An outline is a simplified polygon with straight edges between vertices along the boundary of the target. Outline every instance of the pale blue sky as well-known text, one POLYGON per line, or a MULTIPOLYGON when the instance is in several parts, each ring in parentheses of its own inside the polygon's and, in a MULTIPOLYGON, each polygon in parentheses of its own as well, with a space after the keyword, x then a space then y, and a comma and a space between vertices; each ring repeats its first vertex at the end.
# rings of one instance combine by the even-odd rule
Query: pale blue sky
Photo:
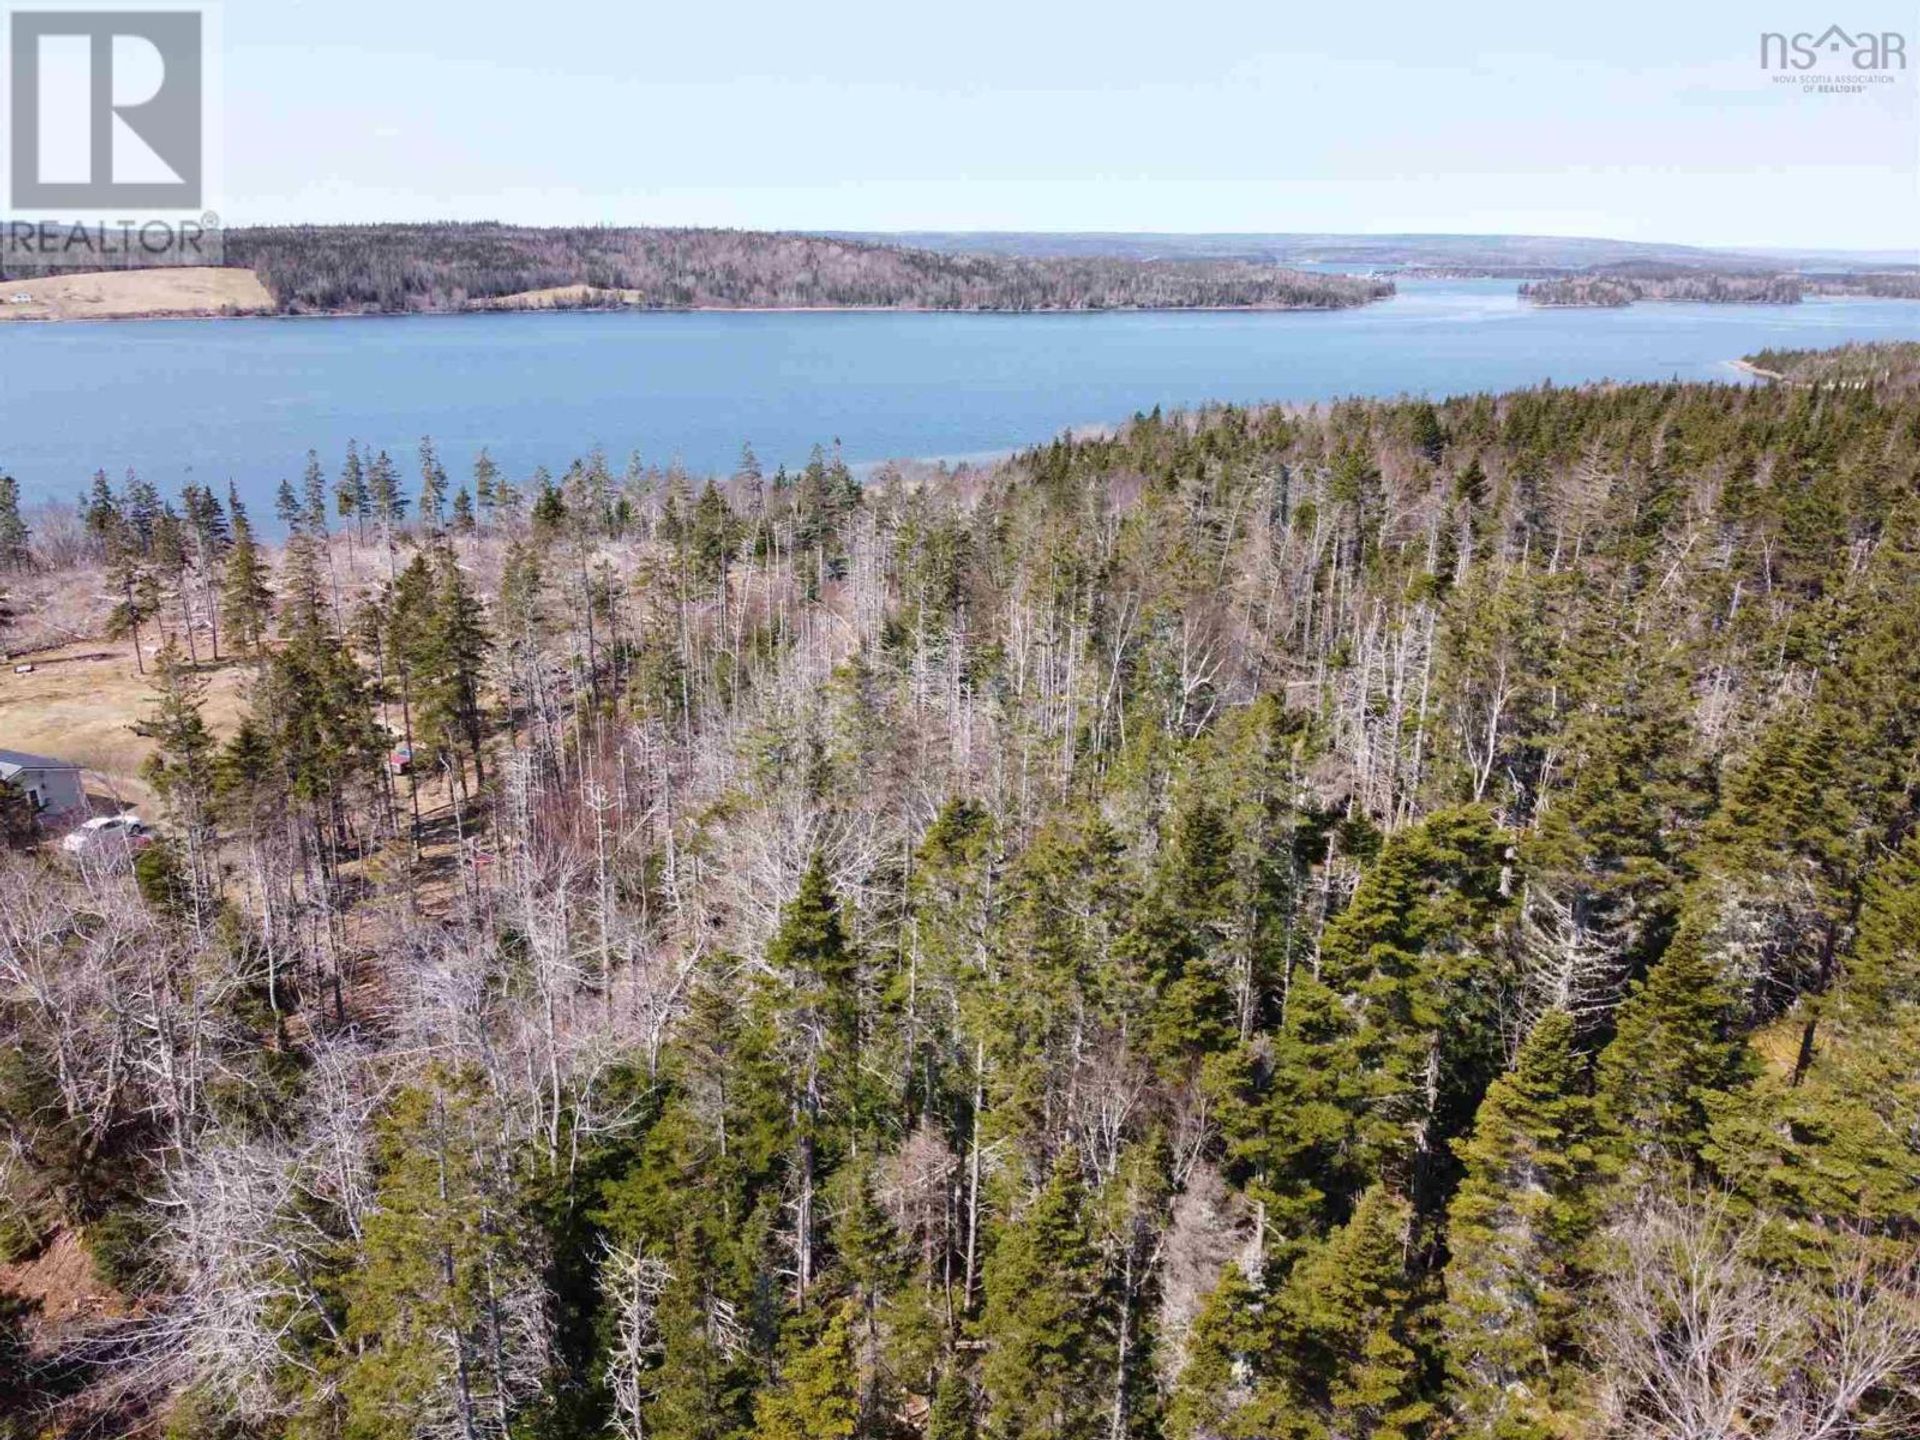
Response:
POLYGON ((596 0, 230 0, 223 6, 227 214, 232 221, 448 218, 864 229, 1523 231, 1721 244, 1892 249, 1920 246, 1920 5, 1872 0, 1617 0, 1597 6, 1488 0, 1305 6, 1285 0, 1067 4, 1036 0, 630 3, 596 0), (1831 21, 1908 33, 1909 68, 1868 96, 1820 96, 1772 84, 1758 67, 1761 30, 1822 30, 1831 21))

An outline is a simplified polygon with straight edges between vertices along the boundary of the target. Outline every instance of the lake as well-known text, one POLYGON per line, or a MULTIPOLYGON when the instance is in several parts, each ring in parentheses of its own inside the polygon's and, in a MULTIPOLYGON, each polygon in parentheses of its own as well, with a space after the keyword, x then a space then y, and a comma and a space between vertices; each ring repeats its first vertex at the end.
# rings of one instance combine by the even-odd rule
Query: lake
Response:
POLYGON ((419 437, 430 433, 457 480, 483 445, 517 479, 543 463, 557 473, 598 444, 618 471, 632 450, 661 465, 676 458, 696 473, 731 470, 749 439, 770 471, 838 438, 855 466, 897 457, 983 458, 1043 440, 1066 428, 1116 422, 1139 410, 1223 401, 1309 401, 1349 395, 1445 394, 1593 380, 1741 379, 1728 362, 1765 346, 1807 348, 1868 339, 1920 339, 1920 302, 1831 300, 1780 308, 1649 303, 1622 310, 1543 310, 1521 305, 1510 281, 1403 282, 1398 297, 1342 312, 988 315, 873 313, 573 313, 0 325, 0 470, 15 474, 28 498, 69 498, 101 467, 117 479, 131 467, 170 493, 189 477, 223 487, 231 478, 264 520, 280 478, 297 478, 311 446, 334 474, 349 438, 391 452, 411 479, 419 437))

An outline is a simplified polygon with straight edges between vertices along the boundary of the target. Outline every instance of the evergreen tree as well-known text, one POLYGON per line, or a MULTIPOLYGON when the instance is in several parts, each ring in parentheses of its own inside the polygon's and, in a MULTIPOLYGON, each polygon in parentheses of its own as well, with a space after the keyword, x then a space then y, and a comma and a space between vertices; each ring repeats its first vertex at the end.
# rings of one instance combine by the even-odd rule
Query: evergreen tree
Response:
POLYGON ((348 1360, 340 1380, 347 1434, 357 1440, 402 1440, 430 1428, 457 1435, 503 1439, 546 1377, 547 1353, 538 1254, 530 1253, 493 1147, 497 1143, 470 1082, 438 1074, 400 1094, 381 1125, 377 1202, 365 1226, 358 1264, 346 1283, 348 1360))
POLYGON ((449 483, 448 476, 438 457, 430 437, 422 437, 419 449, 421 473, 421 489, 418 508, 420 517, 430 531, 436 531, 441 527, 449 483))
POLYGON ((783 1368, 778 1383, 760 1392, 756 1405, 754 1440, 850 1440, 859 1430, 860 1411, 852 1307, 846 1303, 835 1307, 818 1339, 802 1345, 783 1368))
POLYGON ((941 1374, 931 1403, 926 1432, 927 1440, 976 1440, 977 1433, 974 1415, 975 1402, 972 1387, 965 1373, 956 1365, 951 1365, 941 1374))
MULTIPOLYGON (((732 1330, 718 1322, 717 1300, 692 1274, 693 1266, 681 1264, 689 1279, 676 1278, 662 1297, 657 1320, 661 1338, 661 1362, 654 1378, 654 1390, 644 1416, 645 1433, 654 1440, 734 1440, 751 1433, 754 1373, 739 1352, 732 1330)), ((684 1248, 677 1258, 686 1262, 694 1257, 684 1248)), ((808 1375, 810 1381, 819 1381, 818 1370, 808 1375)))
POLYGON ((301 491, 302 525, 307 532, 324 539, 328 535, 327 510, 327 491, 325 475, 316 450, 309 449, 301 491))
POLYGON ((987 1413, 985 1434, 996 1440, 1074 1440, 1099 1434, 1102 1419, 1087 1397, 1097 1392, 1095 1319, 1100 1276, 1083 1215, 1084 1192, 1071 1156, 1063 1155, 1032 1204, 1005 1227, 987 1263, 981 1331, 991 1342, 982 1376, 987 1413))
POLYGON ((82 497, 80 508, 83 524, 90 537, 104 548, 110 537, 124 525, 122 505, 103 471, 95 471, 88 492, 82 497))
POLYGON ((1920 832, 1914 832, 1879 862, 1866 888, 1857 933, 1846 966, 1845 1000, 1848 1012, 1862 1017, 1890 1016, 1900 1008, 1920 1004, 1920 832))
POLYGON ((222 557, 231 539, 226 514, 217 497, 208 487, 190 483, 182 487, 182 504, 187 525, 204 558, 216 560, 222 557))
POLYGON ((1578 1353, 1584 1246, 1596 1226, 1596 1122, 1569 1013, 1552 1009, 1535 1025, 1510 1072, 1494 1083, 1481 1104, 1472 1135, 1453 1144, 1467 1172, 1449 1210, 1445 1334, 1455 1409, 1469 1433, 1515 1439, 1558 1436, 1554 1399, 1555 1379, 1578 1353))
POLYGON ((1414 1284, 1406 1269, 1412 1210, 1406 1201, 1377 1185, 1362 1196, 1350 1220, 1300 1262, 1275 1302, 1269 1360, 1274 1376, 1262 1384, 1235 1426, 1242 1434, 1322 1440, 1352 1435, 1401 1440, 1422 1433, 1432 1418, 1432 1406, 1420 1396, 1421 1358, 1412 1345, 1414 1284))
POLYGON ((31 568, 32 558, 29 529, 21 515, 18 482, 11 476, 0 471, 0 570, 18 572, 31 568))
POLYGON ((861 1088, 858 1067, 861 1017, 857 953, 844 926, 822 853, 814 852, 795 898, 782 911, 780 925, 766 951, 767 981, 756 994, 756 1021, 774 1040, 784 1073, 795 1200, 792 1223, 793 1273, 796 1299, 803 1304, 819 1273, 818 1230, 822 1189, 860 1118, 861 1088))
POLYGON ((220 597, 221 618, 233 650, 243 655, 260 655, 271 616, 271 594, 267 581, 267 568, 244 512, 235 502, 228 507, 233 517, 233 540, 226 557, 220 597))
POLYGON ((501 505, 500 491, 501 477, 498 465, 491 457, 486 447, 482 447, 474 462, 473 473, 473 498, 477 504, 479 524, 484 529, 490 529, 494 523, 497 508, 501 505))
POLYGON ((1697 1155, 1707 1136, 1707 1097, 1738 1087, 1751 1076, 1752 1059, 1737 1029, 1739 1008, 1706 955, 1695 926, 1683 924, 1665 955, 1633 990, 1619 1012, 1617 1032, 1601 1056, 1596 1087, 1602 1115, 1632 1155, 1645 1163, 1663 1158, 1685 1161, 1697 1155))
POLYGON ((483 723, 480 698, 485 662, 491 644, 480 605, 449 549, 441 547, 431 565, 424 554, 416 554, 394 588, 390 616, 391 645, 405 684, 412 736, 437 753, 472 756, 478 782, 484 782, 483 723))
POLYGON ((733 476, 734 491, 749 528, 757 532, 765 517, 765 473, 751 443, 743 443, 740 459, 733 476))
POLYGON ((558 536, 566 527, 568 516, 566 504, 561 490, 552 484, 550 477, 542 470, 536 473, 535 482, 536 493, 531 515, 532 525, 536 537, 550 540, 558 536))
POLYGON ((739 523, 732 509, 710 479, 702 490, 694 508, 687 538, 691 550, 693 575, 709 585, 720 579, 737 551, 739 523))
POLYGON ((215 895, 214 851, 215 831, 213 826, 217 744, 203 717, 206 683, 189 665, 176 644, 170 639, 157 656, 153 685, 155 696, 150 714, 132 728, 154 742, 154 751, 142 765, 141 776, 166 806, 180 832, 185 850, 187 887, 197 931, 204 931, 215 895))
POLYGON ((106 632, 110 638, 132 638, 138 673, 146 674, 141 627, 159 614, 162 599, 158 580, 125 528, 116 528, 108 538, 107 584, 116 602, 107 619, 106 632))
POLYGON ((1439 1197, 1452 1166, 1446 1142, 1464 1131, 1501 1060, 1502 997, 1511 985, 1494 933, 1509 904, 1502 881, 1506 840, 1483 809, 1444 810, 1389 839, 1363 877, 1348 908, 1326 927, 1321 946, 1320 979, 1345 1001, 1346 1025, 1334 1028, 1327 1052, 1305 1060, 1359 1079, 1357 1137, 1361 1174, 1405 1184, 1423 1207, 1439 1197))
POLYGON ((283 479, 279 484, 276 494, 275 513, 281 525, 290 535, 300 533, 305 525, 305 511, 299 496, 290 481, 283 479))
MULTIPOLYGON (((189 658, 198 661, 193 625, 191 561, 185 528, 170 504, 164 504, 154 526, 151 567, 158 586, 163 593, 169 592, 189 648, 189 658)), ((165 638, 167 628, 163 618, 162 629, 165 638)), ((157 607, 164 618, 165 607, 157 607)))
POLYGON ((401 489, 397 470, 391 457, 382 449, 369 464, 366 475, 367 491, 373 517, 380 524, 390 548, 392 530, 405 519, 407 501, 401 489))
POLYGON ((283 633, 290 634, 311 628, 325 628, 330 623, 331 613, 327 586, 321 574, 321 552, 324 542, 306 532, 298 532, 290 537, 284 550, 280 589, 280 620, 283 633))
POLYGON ((1217 954, 1243 910, 1232 867, 1232 844, 1223 811, 1203 796, 1188 803, 1176 818, 1162 876, 1143 897, 1129 931, 1121 937, 1118 954, 1123 963, 1138 967, 1146 993, 1151 997, 1143 1025, 1147 1046, 1156 1059, 1178 1071, 1223 1048, 1233 1034, 1233 1000, 1226 968, 1217 954))
POLYGON ((366 522, 373 514, 373 503, 368 481, 356 443, 349 439, 345 461, 335 488, 335 502, 336 512, 340 519, 354 521, 356 535, 364 542, 366 522))
POLYGON ((1195 1319, 1183 1345, 1185 1360, 1170 1394, 1166 1414, 1166 1433, 1170 1440, 1203 1440, 1232 1433, 1234 1414, 1246 1400, 1246 1379, 1253 1371, 1262 1342, 1256 1311, 1258 1295, 1238 1265, 1228 1263, 1195 1319))
POLYGON ((142 557, 150 555, 154 526, 160 512, 162 502, 156 487, 129 470, 124 490, 123 520, 127 536, 142 557))
POLYGON ((449 549, 440 553, 434 608, 421 660, 422 712, 424 726, 451 748, 457 739, 463 742, 473 762, 477 784, 485 781, 481 695, 486 659, 492 643, 480 604, 449 549))

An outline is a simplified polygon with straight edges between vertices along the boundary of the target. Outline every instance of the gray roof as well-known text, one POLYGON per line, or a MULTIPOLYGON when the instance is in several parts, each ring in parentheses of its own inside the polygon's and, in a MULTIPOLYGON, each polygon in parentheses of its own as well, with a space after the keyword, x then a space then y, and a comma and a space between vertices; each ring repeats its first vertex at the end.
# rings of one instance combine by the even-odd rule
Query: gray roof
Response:
POLYGON ((0 766, 10 766, 16 769, 35 770, 76 770, 83 768, 73 762, 30 753, 0 748, 0 766))

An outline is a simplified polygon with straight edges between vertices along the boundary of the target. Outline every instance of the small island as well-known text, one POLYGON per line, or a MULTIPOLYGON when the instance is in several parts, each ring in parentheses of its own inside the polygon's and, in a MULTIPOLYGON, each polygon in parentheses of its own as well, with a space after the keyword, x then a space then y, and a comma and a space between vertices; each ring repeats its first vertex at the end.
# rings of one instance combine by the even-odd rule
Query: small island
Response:
POLYGON ((1541 307, 1622 308, 1642 301, 1787 305, 1801 303, 1807 288, 1804 281, 1796 275, 1711 272, 1628 273, 1613 271, 1537 280, 1520 285, 1518 293, 1522 299, 1541 307))

